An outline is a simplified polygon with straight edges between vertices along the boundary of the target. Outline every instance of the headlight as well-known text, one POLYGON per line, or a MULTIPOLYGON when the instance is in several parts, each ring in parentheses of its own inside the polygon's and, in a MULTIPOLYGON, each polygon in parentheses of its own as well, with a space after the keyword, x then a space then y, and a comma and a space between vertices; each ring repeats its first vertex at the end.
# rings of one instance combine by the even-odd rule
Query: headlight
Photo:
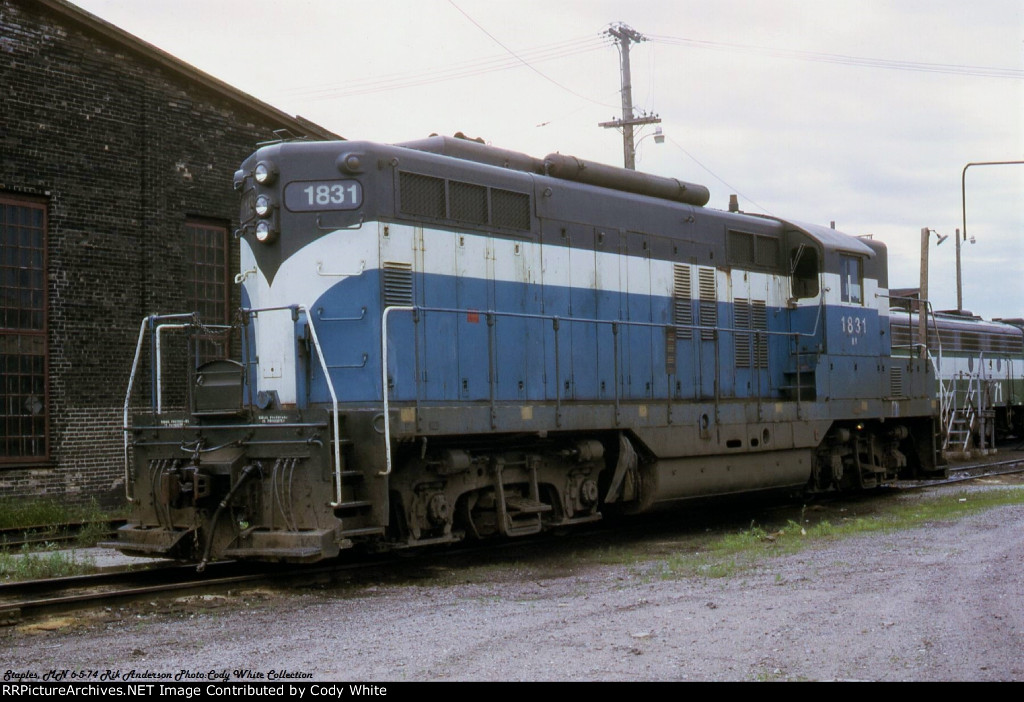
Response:
POLYGON ((272 184, 276 176, 276 170, 270 163, 260 161, 256 166, 254 170, 254 176, 256 181, 263 185, 267 185, 272 184))
POLYGON ((276 237, 276 232, 268 221, 263 220, 257 223, 255 230, 257 240, 262 243, 271 243, 276 237))
POLYGON ((254 208, 257 215, 261 217, 266 217, 270 214, 271 208, 271 203, 269 198, 265 195, 260 194, 256 199, 254 208))

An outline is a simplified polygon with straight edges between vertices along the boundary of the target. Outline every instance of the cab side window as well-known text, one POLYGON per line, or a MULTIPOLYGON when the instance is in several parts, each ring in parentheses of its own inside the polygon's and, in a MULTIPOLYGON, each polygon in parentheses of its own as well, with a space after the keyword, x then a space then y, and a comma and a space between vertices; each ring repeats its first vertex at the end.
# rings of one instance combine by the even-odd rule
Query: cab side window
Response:
POLYGON ((810 247, 802 245, 800 247, 793 249, 791 253, 792 285, 792 290, 794 298, 811 298, 817 296, 819 291, 819 273, 818 254, 816 250, 810 247))
POLYGON ((840 255, 841 301, 857 304, 863 304, 863 286, 862 261, 859 257, 848 255, 840 255))

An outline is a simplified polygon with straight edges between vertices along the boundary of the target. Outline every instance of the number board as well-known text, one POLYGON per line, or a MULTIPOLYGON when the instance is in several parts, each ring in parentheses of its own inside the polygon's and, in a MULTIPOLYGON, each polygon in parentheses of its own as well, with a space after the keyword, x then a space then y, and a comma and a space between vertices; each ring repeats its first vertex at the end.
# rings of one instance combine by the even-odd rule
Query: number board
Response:
POLYGON ((331 181, 306 181, 292 182, 286 185, 284 195, 286 208, 292 212, 358 209, 362 204, 363 195, 361 184, 354 180, 335 180, 331 181))

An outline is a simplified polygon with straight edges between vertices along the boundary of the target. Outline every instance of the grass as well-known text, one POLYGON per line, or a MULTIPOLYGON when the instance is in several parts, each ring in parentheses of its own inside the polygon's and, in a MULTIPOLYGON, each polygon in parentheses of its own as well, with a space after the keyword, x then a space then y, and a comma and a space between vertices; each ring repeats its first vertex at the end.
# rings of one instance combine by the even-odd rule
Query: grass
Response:
POLYGON ((774 526, 763 526, 752 522, 749 527, 741 531, 705 538, 697 549, 685 548, 645 566, 647 572, 664 579, 698 576, 713 578, 729 577, 744 569, 756 566, 766 558, 796 553, 813 545, 858 535, 876 533, 888 533, 925 526, 930 523, 953 520, 999 506, 1024 504, 1024 490, 1012 489, 960 493, 936 498, 928 498, 908 503, 893 502, 891 508, 886 504, 878 514, 845 518, 836 523, 825 519, 815 521, 807 517, 806 510, 802 510, 798 520, 788 519, 786 523, 774 526))
POLYGON ((953 520, 988 509, 1006 505, 1024 504, 1024 488, 968 492, 964 491, 938 497, 898 500, 887 496, 867 503, 862 511, 874 513, 834 518, 836 511, 825 508, 802 509, 798 516, 774 524, 750 522, 748 527, 737 530, 688 530, 679 536, 653 544, 646 542, 625 543, 593 551, 575 552, 573 558, 581 563, 631 566, 641 579, 679 579, 689 577, 726 578, 756 566, 773 557, 793 554, 811 546, 853 536, 875 533, 889 533, 925 526, 930 523, 953 520), (825 512, 831 512, 833 520, 822 517, 825 512))
POLYGON ((0 505, 0 529, 24 529, 30 534, 45 539, 40 545, 32 546, 24 545, 14 551, 0 548, 0 580, 24 580, 67 576, 95 571, 94 559, 73 550, 93 546, 107 536, 109 521, 119 516, 115 511, 101 509, 94 501, 70 506, 54 500, 1 500, 0 505), (82 524, 72 542, 55 543, 56 539, 64 534, 68 524, 82 524), (72 551, 61 550, 69 543, 72 551), (45 540, 52 537, 54 542, 45 540))
POLYGON ((0 529, 23 528, 35 527, 43 525, 64 524, 89 521, 106 521, 118 516, 118 510, 103 509, 93 500, 86 503, 68 505, 56 500, 44 500, 6 499, 0 501, 0 529))
POLYGON ((74 551, 32 551, 23 546, 17 553, 0 552, 0 581, 18 581, 61 577, 89 573, 95 571, 95 562, 91 556, 80 554, 74 551))
MULTIPOLYGON (((678 519, 679 529, 657 527, 653 539, 637 537, 638 531, 627 527, 611 545, 597 545, 568 541, 535 559, 529 554, 512 561, 508 551, 496 550, 491 561, 477 553, 470 562, 425 571, 416 566, 410 574, 397 569, 388 570, 385 579, 392 584, 421 583, 426 576, 429 583, 487 583, 512 577, 541 582, 548 577, 559 578, 586 566, 626 566, 637 579, 625 584, 691 578, 723 579, 740 575, 775 558, 844 538, 876 533, 884 535, 960 518, 999 506, 1024 504, 1024 488, 959 491, 944 496, 906 499, 889 495, 844 501, 846 507, 826 505, 787 511, 787 517, 747 522, 746 526, 701 528, 702 524, 722 523, 711 513, 706 520, 697 513, 678 519)), ((781 574, 774 579, 779 586, 787 584, 781 574)), ((536 596, 528 593, 523 598, 525 602, 536 596)))

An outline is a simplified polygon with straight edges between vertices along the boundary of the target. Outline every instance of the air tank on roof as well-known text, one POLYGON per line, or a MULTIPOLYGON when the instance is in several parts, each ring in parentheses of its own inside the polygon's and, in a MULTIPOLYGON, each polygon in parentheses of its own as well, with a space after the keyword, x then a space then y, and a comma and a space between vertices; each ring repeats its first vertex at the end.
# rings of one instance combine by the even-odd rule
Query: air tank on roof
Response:
POLYGON ((710 195, 708 189, 702 185, 688 183, 669 177, 658 176, 581 159, 573 156, 557 154, 548 154, 544 161, 547 173, 554 177, 567 180, 675 201, 697 206, 704 206, 709 200, 710 195))
POLYGON ((425 139, 396 144, 403 147, 510 169, 534 173, 591 185, 680 202, 696 206, 706 206, 710 196, 708 189, 703 185, 688 183, 669 177, 663 177, 589 161, 572 156, 554 153, 541 160, 521 153, 495 147, 473 140, 436 135, 425 139))

